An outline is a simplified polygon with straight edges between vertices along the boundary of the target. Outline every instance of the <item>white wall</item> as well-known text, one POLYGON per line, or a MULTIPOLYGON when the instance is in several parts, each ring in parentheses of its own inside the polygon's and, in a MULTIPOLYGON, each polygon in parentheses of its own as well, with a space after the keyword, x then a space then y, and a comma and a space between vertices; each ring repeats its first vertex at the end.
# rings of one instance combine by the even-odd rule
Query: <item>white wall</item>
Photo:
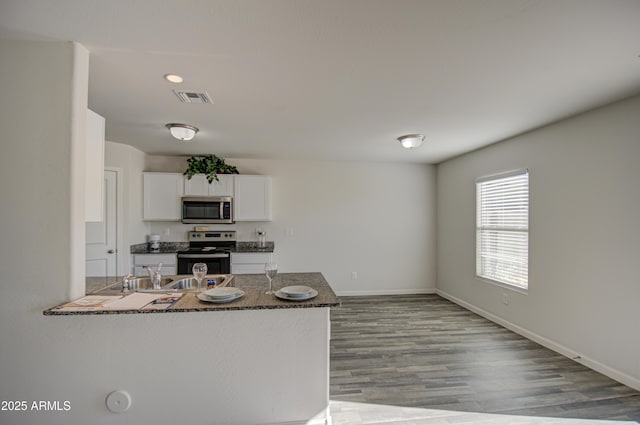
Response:
POLYGON ((122 221, 119 233, 122 237, 122 251, 120 257, 122 264, 119 268, 119 274, 123 275, 130 272, 131 266, 130 245, 147 241, 147 236, 150 232, 148 223, 142 221, 143 201, 143 186, 142 173, 145 163, 145 154, 141 151, 128 145, 106 141, 105 146, 105 166, 119 168, 122 172, 121 178, 123 183, 119 186, 125 192, 120 195, 123 202, 122 209, 122 221))
POLYGON ((638 331, 638 304, 640 300, 640 281, 637 264, 640 257, 640 192, 637 187, 640 182, 640 97, 635 97, 569 119, 443 163, 438 166, 437 278, 439 291, 570 356, 580 355, 585 364, 640 389, 640 337, 638 331), (523 294, 482 282, 475 277, 475 177, 523 167, 530 169, 530 273, 528 294, 523 294), (501 303, 504 292, 511 298, 508 306, 501 303))
MULTIPOLYGON (((267 239, 275 242, 276 250, 274 256, 281 271, 292 272, 321 271, 337 293, 342 295, 434 292, 435 285, 435 166, 412 164, 317 161, 244 160, 227 159, 228 164, 236 165, 242 174, 263 174, 272 176, 273 206, 273 221, 268 223, 240 223, 224 228, 237 229, 239 240, 255 240, 255 230, 258 226, 267 232, 267 239), (357 272, 358 280, 352 280, 352 272, 357 272), (293 237, 287 234, 288 229, 293 229, 293 237)), ((148 156, 146 171, 184 172, 187 161, 182 157, 148 156)), ((162 235, 168 227, 172 234, 164 240, 186 240, 186 232, 194 226, 163 222, 151 224, 151 231, 162 235)))
MULTIPOLYGON (((321 420, 328 401, 328 309, 298 309, 271 311, 51 317, 42 315, 43 310, 69 299, 72 260, 84 264, 83 250, 74 258, 70 227, 84 228, 84 222, 71 223, 71 210, 84 201, 84 190, 76 187, 74 197, 71 191, 73 98, 74 67, 77 50, 72 43, 0 42, 0 90, 2 94, 0 117, 2 152, 0 159, 0 193, 2 200, 0 279, 0 400, 27 400, 27 411, 0 411, 1 425, 45 425, 195 424, 303 423, 319 414, 321 420), (134 406, 125 414, 111 414, 105 407, 105 395, 118 388, 130 391, 134 406), (33 401, 70 402, 70 411, 32 411, 33 401), (306 337, 305 344, 300 344, 300 334, 306 337)), ((84 239, 73 241, 83 247, 84 239)))

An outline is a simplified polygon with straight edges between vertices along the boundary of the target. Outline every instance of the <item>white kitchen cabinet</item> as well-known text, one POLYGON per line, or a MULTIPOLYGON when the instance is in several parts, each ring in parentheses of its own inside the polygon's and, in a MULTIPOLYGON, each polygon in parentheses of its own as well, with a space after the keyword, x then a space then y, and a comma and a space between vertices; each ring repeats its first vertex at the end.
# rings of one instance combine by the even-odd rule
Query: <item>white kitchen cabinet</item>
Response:
POLYGON ((143 173, 144 184, 143 220, 152 221, 179 221, 181 218, 181 198, 183 195, 184 181, 182 173, 143 173))
POLYGON ((159 273, 162 275, 177 275, 177 258, 176 254, 134 254, 132 263, 134 267, 133 274, 136 276, 148 276, 148 272, 142 267, 149 266, 156 270, 159 263, 164 263, 159 273))
POLYGON ((235 221, 272 221, 271 194, 271 177, 262 175, 234 175, 234 217, 235 221))
POLYGON ((197 174, 188 179, 185 175, 184 180, 184 192, 185 196, 234 196, 234 176, 229 174, 218 174, 218 181, 208 182, 205 174, 197 174))
POLYGON ((231 274, 265 274, 265 265, 272 261, 272 253, 237 253, 231 252, 231 274))
POLYGON ((87 110, 86 134, 85 149, 85 221, 90 222, 103 222, 104 172, 105 129, 105 119, 91 110, 87 110))

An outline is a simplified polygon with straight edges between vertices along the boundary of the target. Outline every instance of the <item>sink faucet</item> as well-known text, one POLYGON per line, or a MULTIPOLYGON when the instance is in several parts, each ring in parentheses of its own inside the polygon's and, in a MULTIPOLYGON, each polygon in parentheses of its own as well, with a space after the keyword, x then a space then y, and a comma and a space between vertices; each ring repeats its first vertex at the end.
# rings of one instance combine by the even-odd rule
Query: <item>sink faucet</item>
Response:
POLYGON ((131 274, 127 274, 127 275, 123 277, 122 282, 123 290, 122 288, 122 292, 125 296, 126 295, 130 292, 129 284, 129 281, 135 277, 131 274))
POLYGON ((161 289, 161 280, 162 278, 160 272, 161 268, 163 264, 164 263, 160 262, 157 267, 156 271, 153 271, 152 267, 146 265, 142 268, 148 271, 153 288, 154 289, 161 289))

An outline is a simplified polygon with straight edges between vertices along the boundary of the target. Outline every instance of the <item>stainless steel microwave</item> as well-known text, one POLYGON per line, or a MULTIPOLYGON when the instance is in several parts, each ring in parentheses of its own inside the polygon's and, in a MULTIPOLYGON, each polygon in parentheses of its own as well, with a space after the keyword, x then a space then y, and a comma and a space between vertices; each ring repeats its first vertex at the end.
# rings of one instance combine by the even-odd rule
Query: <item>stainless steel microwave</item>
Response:
POLYGON ((205 223, 228 224, 234 223, 233 218, 233 198, 228 196, 222 197, 189 196, 182 198, 182 223, 205 223))

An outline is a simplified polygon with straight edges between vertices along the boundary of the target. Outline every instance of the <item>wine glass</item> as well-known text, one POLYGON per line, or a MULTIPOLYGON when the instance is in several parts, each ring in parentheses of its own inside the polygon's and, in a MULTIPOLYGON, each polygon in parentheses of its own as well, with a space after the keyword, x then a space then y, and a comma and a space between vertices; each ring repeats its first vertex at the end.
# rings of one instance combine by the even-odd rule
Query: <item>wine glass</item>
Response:
POLYGON ((194 277, 197 281, 197 291, 200 292, 201 290, 201 284, 203 279, 206 275, 208 269, 206 263, 197 263, 193 265, 192 270, 194 277))
POLYGON ((278 267, 276 263, 267 263, 265 266, 265 274, 269 281, 269 288, 267 292, 264 293, 267 294, 273 294, 274 292, 272 289, 272 281, 275 277, 277 273, 278 269, 278 267))

